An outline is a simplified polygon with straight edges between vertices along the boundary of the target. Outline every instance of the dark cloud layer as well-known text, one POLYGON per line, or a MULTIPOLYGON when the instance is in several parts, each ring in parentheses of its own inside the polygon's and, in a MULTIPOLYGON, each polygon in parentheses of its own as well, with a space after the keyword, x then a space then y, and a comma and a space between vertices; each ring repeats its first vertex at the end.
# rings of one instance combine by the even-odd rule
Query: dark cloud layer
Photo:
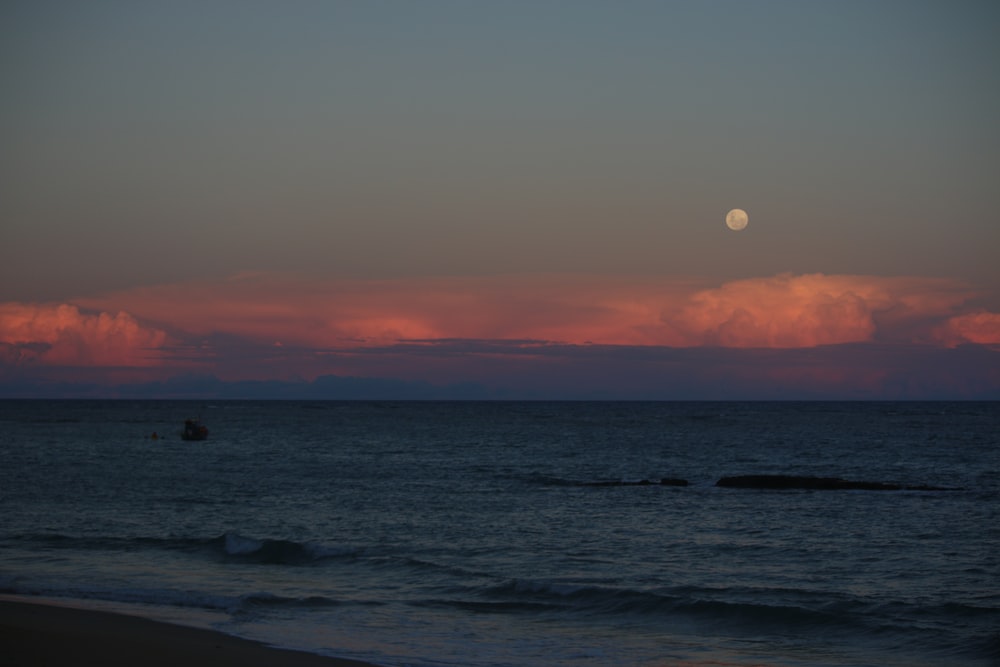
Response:
POLYGON ((51 368, 44 373, 0 375, 0 395, 7 397, 284 398, 328 400, 365 399, 408 400, 432 399, 701 400, 1000 400, 1000 351, 972 344, 949 348, 921 345, 851 344, 802 349, 675 348, 640 346, 583 346, 514 341, 449 340, 432 342, 415 342, 365 349, 362 353, 298 351, 311 356, 319 367, 340 367, 340 374, 323 374, 312 380, 222 380, 211 374, 187 373, 149 380, 140 374, 100 368, 72 369, 51 368), (406 376, 393 376, 391 370, 406 360, 406 376))

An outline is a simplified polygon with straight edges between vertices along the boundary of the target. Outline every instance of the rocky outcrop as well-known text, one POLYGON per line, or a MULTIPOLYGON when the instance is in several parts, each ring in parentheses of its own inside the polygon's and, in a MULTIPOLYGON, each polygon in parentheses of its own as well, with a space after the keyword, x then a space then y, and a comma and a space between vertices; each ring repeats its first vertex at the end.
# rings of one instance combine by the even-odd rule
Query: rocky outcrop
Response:
POLYGON ((904 485, 892 483, 844 480, 840 478, 807 476, 781 475, 744 475, 724 477, 716 482, 717 487, 752 489, 798 489, 821 490, 863 490, 886 491, 910 490, 923 491, 949 491, 960 490, 953 488, 923 485, 904 485))

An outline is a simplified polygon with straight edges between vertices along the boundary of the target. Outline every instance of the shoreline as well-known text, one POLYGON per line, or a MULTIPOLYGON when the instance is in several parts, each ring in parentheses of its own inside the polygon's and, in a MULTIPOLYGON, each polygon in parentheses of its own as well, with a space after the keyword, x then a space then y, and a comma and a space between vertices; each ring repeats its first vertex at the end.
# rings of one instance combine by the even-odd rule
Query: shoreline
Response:
POLYGON ((371 663, 273 647, 213 630, 178 625, 131 615, 3 597, 0 601, 0 640, 5 664, 28 666, 43 665, 101 664, 105 667, 130 667, 141 664, 151 667, 175 667, 181 663, 189 667, 214 666, 272 667, 277 664, 287 667, 379 667, 371 663))

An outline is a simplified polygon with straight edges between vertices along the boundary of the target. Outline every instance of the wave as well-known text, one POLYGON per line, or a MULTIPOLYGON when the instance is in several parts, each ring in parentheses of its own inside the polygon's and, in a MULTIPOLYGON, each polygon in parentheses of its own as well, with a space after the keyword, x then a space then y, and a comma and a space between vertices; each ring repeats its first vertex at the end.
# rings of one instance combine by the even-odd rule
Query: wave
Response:
MULTIPOLYGON (((258 592, 232 596, 185 590, 148 588, 121 588, 75 585, 57 585, 21 584, 15 579, 0 581, 0 594, 21 596, 69 599, 80 601, 96 601, 135 605, 147 605, 163 607, 184 608, 224 612, 235 616, 253 614, 264 608, 319 608, 339 606, 349 603, 324 596, 288 597, 265 592, 258 592)), ((372 601, 364 604, 377 604, 372 601)))
POLYGON ((92 551, 130 551, 149 549, 195 553, 200 552, 206 556, 226 559, 234 562, 285 565, 298 565, 357 556, 362 550, 349 546, 331 545, 282 539, 259 539, 245 536, 235 532, 230 532, 213 538, 184 538, 88 536, 73 536, 57 533, 45 533, 29 534, 5 538, 13 542, 33 543, 41 547, 54 550, 69 549, 92 551))
POLYGON ((700 617, 716 616, 730 622, 733 616, 743 615, 759 617, 759 612, 768 610, 782 615, 791 610, 796 616, 807 610, 799 607, 741 603, 708 599, 707 595, 719 595, 720 591, 681 587, 671 589, 641 590, 605 584, 584 583, 527 579, 511 579, 498 584, 464 591, 468 596, 478 598, 471 604, 466 600, 436 601, 488 610, 525 610, 593 615, 660 615, 700 617))
POLYGON ((258 593, 242 596, 239 601, 240 606, 273 607, 286 607, 309 608, 340 606, 343 602, 324 596, 316 595, 298 598, 288 597, 265 593, 258 593))
POLYGON ((609 614, 666 615, 716 623, 747 625, 757 628, 769 625, 831 624, 840 619, 848 619, 848 615, 800 605, 713 599, 714 596, 729 594, 734 599, 739 592, 721 591, 688 587, 646 590, 609 586, 579 585, 571 583, 528 580, 511 580, 487 591, 488 595, 503 598, 520 598, 536 605, 545 604, 554 609, 569 610, 591 614, 609 614))
POLYGON ((983 639, 982 629, 1000 621, 1000 609, 952 602, 942 607, 900 602, 889 603, 870 601, 850 596, 792 589, 788 590, 722 589, 686 586, 645 590, 609 585, 527 579, 512 579, 491 586, 464 590, 457 596, 419 601, 418 606, 446 606, 477 613, 632 617, 658 624, 666 620, 676 629, 740 636, 787 635, 790 631, 810 636, 866 636, 873 640, 889 637, 905 636, 909 642, 927 641, 929 645, 941 646, 948 632, 934 633, 929 627, 929 620, 945 615, 967 621, 970 640, 983 639))
POLYGON ((461 613, 568 619, 603 625, 609 618, 651 628, 670 627, 674 633, 736 637, 786 637, 790 634, 836 641, 847 635, 882 647, 908 647, 945 656, 997 656, 1000 640, 990 628, 1000 627, 1000 611, 990 597, 977 604, 953 602, 938 604, 865 599, 850 595, 799 589, 703 587, 692 585, 649 588, 631 587, 613 579, 500 579, 408 555, 362 553, 357 549, 278 539, 257 539, 233 532, 210 538, 114 540, 50 535, 23 536, 62 548, 136 548, 139 543, 148 547, 185 550, 231 563, 305 565, 346 558, 363 566, 408 569, 407 577, 419 576, 424 585, 421 597, 390 600, 335 598, 328 594, 289 595, 278 589, 224 594, 163 588, 120 587, 49 581, 22 582, 16 577, 0 578, 0 592, 17 595, 57 597, 125 604, 141 604, 222 612, 242 621, 311 612, 343 606, 402 604, 420 608, 450 609, 461 613), (957 621, 946 627, 938 624, 941 617, 957 621))
POLYGON ((243 597, 251 600, 254 596, 229 597, 222 595, 215 595, 202 592, 152 588, 119 588, 76 584, 22 583, 15 577, 6 581, 0 582, 0 591, 4 594, 32 597, 61 598, 85 601, 89 600, 130 604, 138 604, 232 612, 243 603, 243 597))
POLYGON ((282 539, 257 539, 244 536, 237 533, 228 533, 210 542, 221 547, 226 556, 240 561, 264 564, 287 565, 296 565, 314 563, 325 560, 356 556, 360 552, 356 548, 344 546, 331 546, 308 542, 300 542, 282 539))
POLYGON ((58 533, 28 534, 4 538, 8 543, 25 545, 32 551, 66 551, 131 552, 144 550, 178 552, 185 556, 230 564, 234 566, 255 565, 286 567, 313 567, 339 563, 360 563, 369 568, 396 569, 407 572, 405 576, 417 575, 423 577, 434 575, 460 579, 481 579, 490 577, 488 572, 475 571, 453 563, 444 563, 412 554, 394 552, 390 549, 359 548, 355 546, 283 539, 249 537, 237 532, 229 532, 212 538, 148 537, 72 536, 58 533))

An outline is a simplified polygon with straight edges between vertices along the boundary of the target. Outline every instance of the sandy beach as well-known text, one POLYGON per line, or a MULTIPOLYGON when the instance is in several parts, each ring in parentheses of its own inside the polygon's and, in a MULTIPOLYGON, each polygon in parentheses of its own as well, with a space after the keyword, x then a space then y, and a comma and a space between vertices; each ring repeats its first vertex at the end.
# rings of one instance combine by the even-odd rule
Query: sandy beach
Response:
POLYGON ((273 648, 254 642, 207 630, 174 625, 126 615, 67 607, 6 600, 0 600, 0 665, 13 667, 18 666, 99 664, 107 667, 144 665, 148 667, 209 666, 274 667, 376 667, 368 663, 273 648))

